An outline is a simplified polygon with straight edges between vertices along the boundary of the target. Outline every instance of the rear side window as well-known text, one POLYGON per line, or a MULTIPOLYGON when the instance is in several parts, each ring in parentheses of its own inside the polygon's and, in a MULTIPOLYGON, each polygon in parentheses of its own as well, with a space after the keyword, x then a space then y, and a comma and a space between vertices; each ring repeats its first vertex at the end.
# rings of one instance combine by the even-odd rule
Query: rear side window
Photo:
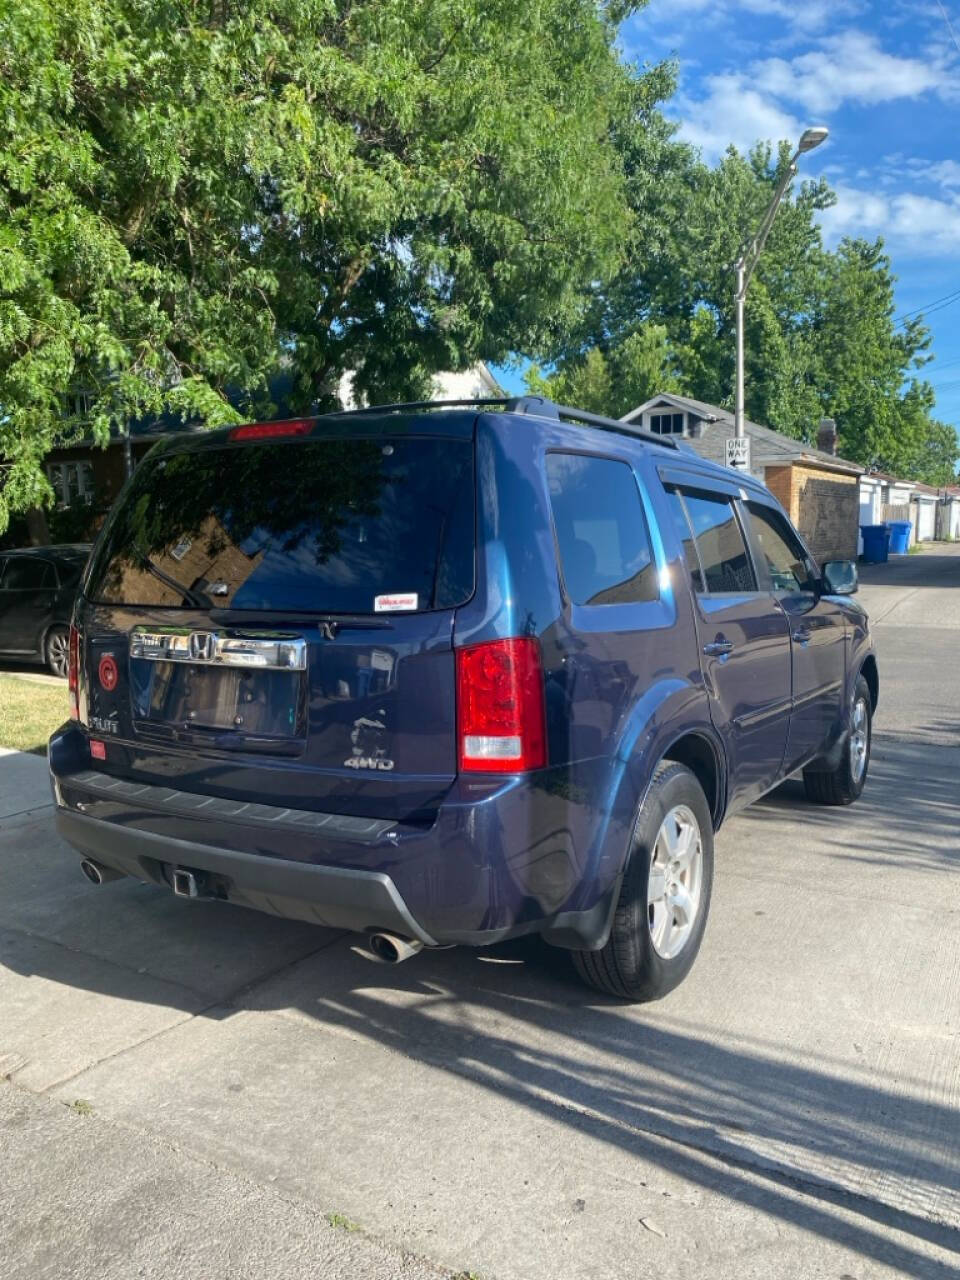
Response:
POLYGON ((270 440, 177 453, 144 462, 97 551, 86 591, 92 600, 131 605, 182 606, 191 602, 229 609, 360 614, 445 608, 463 603, 474 590, 475 522, 473 444, 471 440, 399 436, 390 438, 270 440))
POLYGON ((706 590, 712 593, 757 591, 757 585, 737 517, 730 499, 717 495, 683 491, 683 500, 694 536, 706 590))
POLYGON ((564 582, 568 598, 577 605, 601 605, 656 601, 659 597, 659 583, 635 474, 627 464, 614 459, 555 452, 546 456, 546 472, 564 582))
POLYGON ((77 560, 60 560, 57 566, 60 587, 72 587, 78 585, 84 566, 84 562, 77 560))
POLYGON ((29 557, 10 557, 6 562, 6 567, 0 579, 0 588, 7 590, 38 590, 54 585, 54 571, 49 562, 29 557))

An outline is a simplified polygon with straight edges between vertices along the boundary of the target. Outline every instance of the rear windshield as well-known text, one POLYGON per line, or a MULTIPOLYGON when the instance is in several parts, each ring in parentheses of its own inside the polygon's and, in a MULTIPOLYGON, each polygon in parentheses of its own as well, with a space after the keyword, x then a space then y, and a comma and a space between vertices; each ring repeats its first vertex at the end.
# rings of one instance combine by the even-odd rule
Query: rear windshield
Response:
POLYGON ((143 463, 96 552, 87 588, 90 599, 107 603, 176 607, 191 605, 234 609, 361 614, 446 608, 463 603, 474 589, 475 531, 473 444, 468 440, 400 436, 395 438, 268 441, 176 453, 143 463))

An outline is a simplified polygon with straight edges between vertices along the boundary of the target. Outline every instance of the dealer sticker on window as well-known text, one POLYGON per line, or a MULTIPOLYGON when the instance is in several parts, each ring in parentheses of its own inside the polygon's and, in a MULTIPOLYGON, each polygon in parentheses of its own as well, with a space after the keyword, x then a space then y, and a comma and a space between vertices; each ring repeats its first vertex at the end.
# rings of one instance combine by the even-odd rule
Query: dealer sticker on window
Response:
POLYGON ((418 592, 399 593, 379 595, 375 597, 375 612, 383 612, 416 610, 418 606, 418 592))

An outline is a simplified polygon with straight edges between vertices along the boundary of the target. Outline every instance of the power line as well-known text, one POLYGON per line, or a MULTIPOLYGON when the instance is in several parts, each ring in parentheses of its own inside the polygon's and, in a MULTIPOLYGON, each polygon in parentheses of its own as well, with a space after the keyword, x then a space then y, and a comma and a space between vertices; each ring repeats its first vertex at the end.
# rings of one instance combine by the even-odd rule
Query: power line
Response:
POLYGON ((943 0, 937 0, 938 5, 944 19, 946 25, 954 44, 957 48, 960 53, 960 42, 954 29, 948 13, 943 3, 943 0))
POLYGON ((942 309, 956 301, 960 300, 960 288, 926 304, 908 311, 896 317, 893 322, 895 326, 902 324, 905 320, 921 314, 925 316, 942 309))

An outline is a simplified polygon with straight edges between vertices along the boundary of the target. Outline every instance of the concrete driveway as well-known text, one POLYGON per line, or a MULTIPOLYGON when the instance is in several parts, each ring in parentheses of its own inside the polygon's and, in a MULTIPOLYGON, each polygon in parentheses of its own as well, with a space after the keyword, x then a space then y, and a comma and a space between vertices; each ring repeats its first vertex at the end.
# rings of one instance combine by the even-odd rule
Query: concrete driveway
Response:
POLYGON ((564 956, 533 941, 490 950, 434 952, 393 969, 370 963, 357 939, 208 903, 185 904, 152 887, 123 883, 92 890, 53 833, 41 760, 0 758, 0 1074, 0 1277, 259 1276, 429 1277, 456 1273, 508 1280, 606 1280, 610 1278, 958 1276, 960 1266, 960 553, 915 556, 866 573, 862 597, 876 620, 882 689, 871 776, 862 802, 845 812, 808 806, 793 782, 724 828, 718 840, 715 898, 703 950, 691 978, 662 1004, 627 1009, 579 987, 564 956))

